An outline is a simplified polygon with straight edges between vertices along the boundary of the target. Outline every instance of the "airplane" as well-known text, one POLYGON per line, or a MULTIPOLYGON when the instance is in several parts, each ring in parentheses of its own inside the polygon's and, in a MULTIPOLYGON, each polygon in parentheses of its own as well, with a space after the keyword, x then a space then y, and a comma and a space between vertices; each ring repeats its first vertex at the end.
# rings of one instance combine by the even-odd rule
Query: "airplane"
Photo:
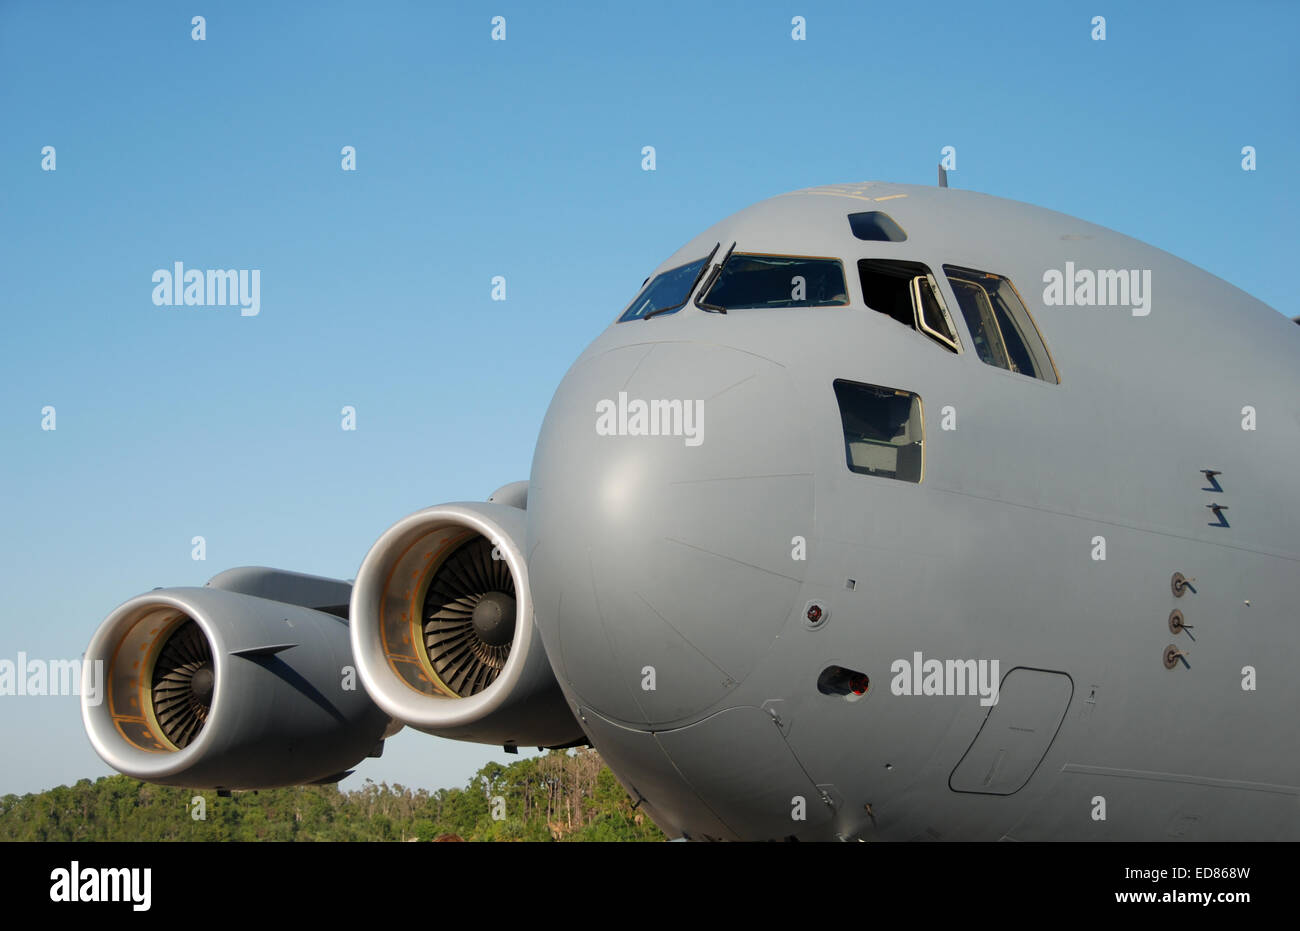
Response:
POLYGON ((510 748, 595 746, 636 804, 674 840, 1300 840, 1299 627, 1300 324, 1200 268, 1111 230, 1043 208, 950 187, 867 182, 815 187, 769 198, 715 224, 670 255, 567 371, 546 412, 528 479, 503 486, 486 501, 430 506, 397 521, 369 550, 352 583, 266 568, 229 569, 200 587, 153 589, 115 608, 92 636, 84 668, 104 662, 106 701, 81 704, 89 739, 108 765, 142 781, 223 790, 337 781, 400 728, 510 748))

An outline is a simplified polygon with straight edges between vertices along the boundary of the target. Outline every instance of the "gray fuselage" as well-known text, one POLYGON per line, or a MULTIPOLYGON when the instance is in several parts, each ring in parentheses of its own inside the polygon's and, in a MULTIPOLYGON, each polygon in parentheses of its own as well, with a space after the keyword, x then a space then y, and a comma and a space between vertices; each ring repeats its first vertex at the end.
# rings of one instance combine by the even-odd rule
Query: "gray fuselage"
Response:
POLYGON ((814 189, 764 200, 707 230, 665 261, 655 274, 719 252, 839 258, 848 287, 846 306, 706 311, 695 304, 707 280, 679 311, 610 325, 578 358, 556 392, 539 438, 528 491, 527 557, 538 627, 566 698, 611 768, 670 835, 702 839, 1300 839, 1300 749, 1297 738, 1300 572, 1296 469, 1300 461, 1300 326, 1225 282, 1154 247, 1063 214, 966 191, 875 183, 814 189), (923 414, 923 475, 915 482, 849 470, 836 379, 916 394, 923 414), (981 362, 944 265, 985 271, 1013 282, 1050 353, 1059 384, 981 362), (954 354, 924 333, 866 305, 856 265, 861 258, 921 262, 933 273, 962 350, 954 354), (1126 306, 1048 306, 1044 273, 1072 268, 1149 271, 1149 313, 1138 317, 1126 306), (627 399, 702 402, 697 443, 679 435, 605 435, 596 420, 624 392, 627 399), (997 704, 973 694, 898 694, 898 662, 996 661, 997 704), (858 211, 885 211, 908 235, 901 243, 855 238, 846 217, 858 211), (865 674, 871 683, 862 697, 819 691, 822 671, 835 666, 865 674), (1175 572, 1195 581, 1179 598, 1170 583, 1175 572), (1170 628, 1175 609, 1191 629, 1170 628))

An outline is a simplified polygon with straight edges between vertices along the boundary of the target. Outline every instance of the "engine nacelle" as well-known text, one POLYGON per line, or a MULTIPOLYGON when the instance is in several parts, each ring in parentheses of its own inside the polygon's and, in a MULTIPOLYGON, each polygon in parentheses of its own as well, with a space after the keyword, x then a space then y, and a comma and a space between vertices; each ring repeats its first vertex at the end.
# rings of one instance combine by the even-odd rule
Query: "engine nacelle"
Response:
POLYGON ((527 512, 511 505, 490 502, 448 504, 421 510, 399 521, 381 536, 364 559, 353 587, 350 611, 353 653, 365 687, 383 710, 396 719, 429 734, 490 744, 551 747, 569 745, 586 739, 560 691, 535 623, 522 544, 527 512))
MULTIPOLYGON (((346 620, 332 614, 236 591, 210 587, 158 589, 133 598, 113 611, 95 633, 85 656, 82 709, 84 722, 94 749, 110 766, 134 778, 163 784, 218 789, 261 788, 326 781, 339 776, 377 748, 391 722, 349 672, 353 663, 346 620), (104 688, 98 704, 89 704, 94 663, 103 662, 104 688)), ((233 570, 208 584, 217 586, 228 575, 232 588, 266 576, 312 581, 313 577, 263 570, 233 570)), ((347 584, 320 579, 317 583, 329 583, 346 596, 347 584)))

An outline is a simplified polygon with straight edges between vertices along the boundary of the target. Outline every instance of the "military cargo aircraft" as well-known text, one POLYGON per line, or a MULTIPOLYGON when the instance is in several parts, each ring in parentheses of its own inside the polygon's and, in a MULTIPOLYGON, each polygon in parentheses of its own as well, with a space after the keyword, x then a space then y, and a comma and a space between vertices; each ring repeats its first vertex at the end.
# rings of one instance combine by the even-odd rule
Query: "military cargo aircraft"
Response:
POLYGON ((150 590, 113 610, 94 635, 85 658, 106 668, 106 700, 82 708, 94 749, 114 768, 145 781, 225 790, 338 780, 403 724, 440 737, 513 747, 595 746, 634 799, 670 837, 694 840, 1300 840, 1300 520, 1300 326, 1219 278, 1146 244, 1064 214, 974 192, 874 182, 811 188, 761 201, 701 233, 667 259, 567 372, 545 416, 528 481, 505 485, 487 501, 440 504, 401 518, 371 548, 352 583, 263 568, 230 569, 201 587, 150 590))

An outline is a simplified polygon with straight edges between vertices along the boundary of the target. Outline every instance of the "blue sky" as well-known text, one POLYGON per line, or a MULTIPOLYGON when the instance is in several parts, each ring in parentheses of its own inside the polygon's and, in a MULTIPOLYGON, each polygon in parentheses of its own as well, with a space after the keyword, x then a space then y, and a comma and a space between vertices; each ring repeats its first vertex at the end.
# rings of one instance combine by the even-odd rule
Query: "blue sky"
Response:
MULTIPOLYGON (((853 2, 578 4, 492 3, 200 3, 0 3, 0 218, 3 332, 0 341, 0 657, 76 658, 112 607, 152 586, 195 585, 231 565, 269 565, 348 579, 377 535, 403 515, 432 503, 484 498, 498 485, 527 477, 536 435, 552 392, 574 357, 621 310, 653 267, 703 228, 765 196, 812 185, 870 179, 932 184, 943 145, 958 149, 951 185, 1026 201, 1119 229, 1206 268, 1291 316, 1300 313, 1289 283, 1297 249, 1297 186, 1284 160, 1297 151, 1300 7, 1285 2, 1218 5, 1134 3, 908 4, 853 2), (180 260, 188 268, 260 269, 261 313, 251 318, 230 307, 155 307, 151 274, 180 260), (340 430, 342 406, 356 406, 358 430, 340 430), (506 42, 490 41, 492 16, 506 16, 506 42), (1256 146, 1258 170, 1241 171, 1242 146, 1256 146), (342 146, 356 147, 357 171, 340 170, 342 146), (641 171, 643 145, 656 146, 657 171, 641 171), (507 301, 491 301, 492 276, 506 277, 507 301), (191 560, 192 536, 207 538, 207 561, 191 560), (1090 39, 1092 16, 1106 16, 1107 40, 1090 39), (206 40, 191 40, 191 16, 206 16, 206 40), (807 40, 791 41, 792 16, 806 17, 807 40), (55 146, 57 171, 41 171, 42 147, 55 146), (43 406, 56 406, 57 431, 41 430, 43 406)), ((30 791, 108 773, 83 735, 76 698, 0 697, 0 793, 30 791)), ((501 751, 405 732, 354 776, 427 787, 457 785, 501 751)))

